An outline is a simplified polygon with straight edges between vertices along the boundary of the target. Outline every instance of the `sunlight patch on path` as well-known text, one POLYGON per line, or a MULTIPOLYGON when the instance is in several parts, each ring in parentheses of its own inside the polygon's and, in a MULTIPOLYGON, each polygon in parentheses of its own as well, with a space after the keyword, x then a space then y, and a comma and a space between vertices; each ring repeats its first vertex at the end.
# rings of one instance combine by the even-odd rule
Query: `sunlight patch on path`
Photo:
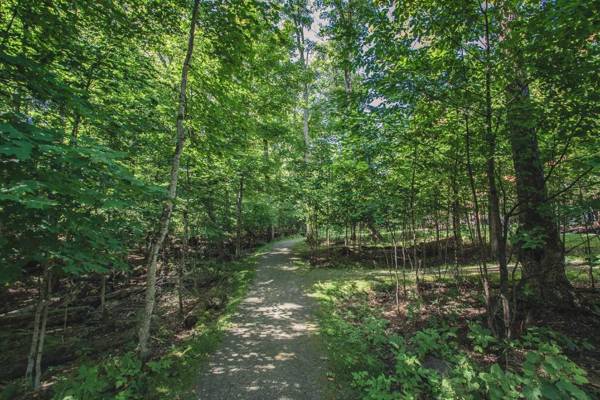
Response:
POLYGON ((200 400, 252 399, 303 400, 321 399, 326 381, 325 368, 317 325, 313 315, 317 303, 306 294, 307 283, 292 259, 292 247, 296 241, 285 241, 275 245, 272 251, 264 256, 257 271, 257 277, 246 299, 242 302, 228 329, 220 349, 211 356, 199 383, 197 393, 200 400))

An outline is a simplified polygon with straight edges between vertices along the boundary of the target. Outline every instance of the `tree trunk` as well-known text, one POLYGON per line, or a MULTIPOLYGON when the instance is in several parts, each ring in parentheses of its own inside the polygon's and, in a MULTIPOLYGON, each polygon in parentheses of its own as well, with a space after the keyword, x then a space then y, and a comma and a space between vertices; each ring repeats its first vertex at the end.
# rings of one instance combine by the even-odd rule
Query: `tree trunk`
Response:
POLYGON ((467 163, 467 169, 473 202, 475 210, 475 229, 479 247, 480 267, 480 273, 486 306, 487 322, 489 328, 496 336, 496 331, 494 321, 494 317, 492 307, 492 303, 486 257, 485 246, 485 242, 482 234, 480 216, 479 206, 473 168, 471 161, 471 143, 469 123, 469 118, 466 113, 464 117, 465 121, 466 153, 467 163))
POLYGON ((347 221, 344 225, 344 246, 347 247, 348 247, 348 225, 347 221))
POLYGON ((485 141, 487 145, 486 170, 488 185, 488 194, 490 247, 491 255, 496 257, 499 265, 500 285, 500 297, 503 308, 503 327, 502 331, 504 336, 510 337, 510 308, 508 305, 508 279, 509 275, 507 262, 506 239, 505 231, 502 226, 500 211, 500 205, 496 179, 495 165, 496 139, 492 126, 492 113, 493 115, 491 88, 491 73, 492 69, 489 16, 488 13, 489 6, 487 0, 485 3, 484 15, 485 29, 484 33, 485 45, 485 95, 486 101, 485 124, 485 141))
POLYGON ((43 351, 46 332, 46 328, 48 317, 48 299, 50 291, 50 274, 48 277, 48 288, 46 289, 46 293, 44 301, 44 305, 38 342, 37 347, 35 368, 34 387, 35 390, 39 390, 41 386, 42 362, 43 351))
POLYGON ((461 259, 462 257, 463 241, 461 231, 459 193, 456 175, 458 172, 457 162, 451 180, 452 194, 451 217, 453 236, 453 251, 455 271, 455 279, 460 276, 459 253, 461 259))
POLYGON ((35 312, 34 317, 33 331, 32 336, 32 340, 28 357, 26 372, 25 376, 27 381, 31 381, 33 386, 33 371, 34 369, 36 352, 38 347, 38 343, 40 326, 40 321, 44 306, 43 293, 44 288, 43 282, 40 286, 40 291, 38 301, 35 312))
POLYGON ((39 390, 41 383, 41 372, 44 341, 46 328, 48 317, 49 298, 51 286, 51 275, 49 267, 45 266, 43 277, 40 287, 39 297, 34 318, 32 341, 27 363, 26 375, 26 379, 31 381, 34 390, 39 390))
POLYGON ((452 190, 453 194, 451 212, 452 210, 452 223, 453 237, 457 248, 460 248, 462 245, 462 238, 460 222, 460 207, 458 190, 458 186, 454 177, 452 180, 452 190))
POLYGON ((187 209, 183 213, 184 230, 182 251, 181 258, 179 265, 177 269, 177 284, 178 304, 178 308, 179 316, 182 322, 184 318, 183 295, 183 276, 185 269, 189 247, 189 217, 187 209))
POLYGON ((358 225, 358 252, 360 253, 362 250, 362 226, 363 226, 362 222, 359 222, 358 225))
POLYGON ((302 107, 303 111, 303 130, 304 152, 304 162, 306 163, 309 158, 310 148, 309 125, 309 89, 307 71, 308 73, 308 51, 304 34, 304 26, 300 16, 294 16, 293 20, 296 39, 296 43, 300 58, 304 74, 303 79, 303 91, 302 95, 303 99, 303 103, 302 107))
MULTIPOLYGON (((308 84, 309 83, 305 82, 303 88, 303 137, 305 149, 304 154, 304 161, 308 163, 310 151, 309 121, 309 110, 308 106, 309 100, 309 91, 308 84)), ((308 68, 305 66, 305 70, 308 68)))
POLYGON ((552 208, 548 201, 543 166, 540 157, 536 133, 532 123, 534 116, 533 106, 530 100, 528 84, 520 71, 516 71, 512 81, 506 88, 508 102, 507 107, 508 129, 512 151, 515 172, 519 213, 519 223, 517 234, 516 250, 523 267, 523 278, 535 294, 533 298, 541 304, 561 308, 567 307, 574 304, 574 296, 572 287, 566 276, 564 260, 562 256, 560 236, 555 222, 552 208))
POLYGON ((102 274, 101 277, 100 301, 100 303, 99 309, 102 319, 105 319, 106 315, 106 305, 105 307, 106 299, 106 274, 102 274))
POLYGON ((240 174, 238 192, 236 204, 236 241, 235 254, 236 258, 240 258, 242 253, 242 236, 242 210, 243 202, 244 180, 244 176, 240 174))
POLYGON ((168 195, 164 203, 158 231, 152 240, 147 260, 147 277, 145 299, 145 305, 143 311, 138 335, 139 339, 137 350, 141 359, 145 360, 149 354, 148 342, 150 335, 150 325, 155 303, 157 258, 167 233, 175 199, 176 199, 179 165, 185 142, 185 135, 184 120, 186 112, 186 93, 188 76, 194 44, 195 31, 200 0, 195 0, 193 7, 189 33, 187 50, 182 70, 178 109, 176 124, 177 132, 177 142, 175 152, 172 161, 168 195))
MULTIPOLYGON (((392 240, 394 254, 393 257, 394 263, 395 285, 395 294, 396 310, 398 314, 400 312, 399 303, 400 282, 399 282, 398 259, 397 243, 394 231, 388 227, 389 234, 392 240)), ((405 281, 403 283, 404 287, 404 291, 406 295, 405 281)))

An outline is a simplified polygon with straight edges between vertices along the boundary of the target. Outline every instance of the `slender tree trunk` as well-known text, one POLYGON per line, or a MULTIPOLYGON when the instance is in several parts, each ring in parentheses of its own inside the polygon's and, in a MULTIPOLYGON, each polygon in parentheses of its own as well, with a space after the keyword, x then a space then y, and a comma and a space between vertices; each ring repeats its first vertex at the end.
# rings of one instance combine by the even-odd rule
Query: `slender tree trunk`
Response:
POLYGON ((493 113, 491 88, 492 70, 490 33, 490 25, 488 11, 489 7, 488 0, 485 1, 484 18, 485 62, 485 96, 486 100, 485 123, 485 139, 487 146, 486 170, 488 185, 488 195, 490 246, 491 255, 496 257, 499 266, 500 284, 500 297, 503 308, 503 325, 504 323, 503 335, 510 338, 510 310, 508 298, 509 298, 509 277, 507 261, 506 239, 501 221, 499 196, 496 181, 496 167, 495 163, 496 143, 496 139, 492 124, 492 117, 493 113))
POLYGON ((496 331, 494 323, 492 307, 492 300, 486 259, 485 242, 482 233, 480 219, 480 213, 473 168, 471 160, 471 137, 469 125, 469 119, 467 114, 465 114, 465 127, 466 145, 467 169, 471 191, 475 212, 475 228, 477 236, 479 250, 480 264, 480 275, 482 283, 486 308, 488 328, 492 330, 496 335, 496 331))
POLYGON ((178 306, 178 310, 181 321, 183 321, 184 317, 183 294, 183 277, 185 269, 186 264, 188 259, 189 243, 189 216, 187 208, 183 213, 184 231, 182 247, 182 252, 181 259, 179 265, 177 269, 177 284, 178 306))
POLYGON ((358 248, 359 254, 362 250, 362 235, 363 237, 362 230, 362 226, 363 226, 362 222, 359 222, 358 225, 358 248))
POLYGON ((48 273, 48 285, 47 285, 42 316, 36 355, 35 375, 34 382, 34 389, 39 390, 41 386, 42 365, 42 361, 44 344, 46 333, 46 328, 48 316, 48 310, 49 306, 48 304, 50 292, 51 284, 50 279, 50 273, 48 273))
POLYGON ((455 177, 452 177, 452 205, 451 209, 452 213, 452 224, 453 236, 456 248, 462 248, 462 238, 460 222, 460 213, 461 209, 459 201, 459 196, 458 185, 455 177))
POLYGON ((344 225, 344 246, 347 247, 348 245, 348 225, 347 221, 344 225))
POLYGON ((351 74, 350 69, 346 66, 344 69, 344 79, 345 91, 348 97, 352 94, 352 87, 351 74))
POLYGON ((184 121, 186 113, 186 94, 189 69, 193 52, 195 31, 200 0, 195 0, 193 6, 186 54, 182 69, 177 118, 176 122, 177 134, 177 142, 175 152, 172 160, 168 196, 164 203, 158 231, 152 240, 147 260, 147 276, 145 302, 138 334, 139 339, 137 350, 141 359, 146 360, 149 354, 149 348, 148 343, 150 335, 150 327, 155 303, 157 259, 167 233, 174 203, 176 199, 179 165, 185 142, 185 132, 184 121))
MULTIPOLYGON (((392 229, 388 227, 388 230, 390 234, 392 241, 394 252, 394 262, 395 284, 395 294, 396 310, 398 314, 400 310, 399 303, 399 298, 400 286, 398 266, 398 255, 397 244, 396 240, 395 235, 392 229)), ((404 284, 405 286, 405 281, 404 284)))
MULTIPOLYGON (((490 243, 491 255, 496 256, 499 250, 500 243, 502 240, 502 232, 498 192, 496 182, 495 167, 496 138, 493 131, 492 122, 493 110, 492 105, 491 82, 492 67, 490 35, 490 28, 488 12, 488 4, 486 0, 484 8, 484 30, 485 52, 485 139, 487 147, 486 164, 486 171, 488 183, 488 199, 489 221, 490 243)), ((503 276, 503 272, 501 269, 501 280, 503 276)), ((506 272, 506 279, 508 273, 506 272)))
MULTIPOLYGON (((586 261, 588 264, 588 275, 592 289, 595 289, 595 281, 593 271, 593 256, 591 244, 590 232, 593 228, 589 218, 586 211, 583 213, 582 218, 585 229, 585 243, 586 261)), ((584 205, 584 201, 583 192, 581 186, 579 188, 579 203, 584 205)), ((566 231, 566 222, 564 227, 562 231, 566 231)), ((563 241, 563 254, 565 253, 564 248, 564 238, 563 241)))
POLYGON ((105 319, 106 317, 106 274, 102 274, 101 277, 100 299, 100 304, 99 311, 102 319, 105 319))
POLYGON ((293 18, 296 39, 296 43, 300 57, 304 74, 303 79, 303 90, 302 94, 303 104, 303 129, 304 151, 304 163, 308 162, 309 158, 310 150, 309 121, 309 97, 308 72, 308 51, 304 34, 304 25, 299 15, 293 18))
MULTIPOLYGON (((303 137, 305 149, 304 154, 304 161, 308 163, 310 152, 310 147, 309 124, 309 89, 308 84, 306 81, 303 86, 303 137)), ((305 65, 305 71, 307 68, 305 65)))
POLYGON ((39 286, 38 302, 36 306, 36 310, 34 316, 34 322, 33 327, 32 340, 29 353, 25 377, 33 386, 33 374, 35 363, 36 354, 38 346, 39 335, 40 327, 40 322, 43 311, 44 305, 44 279, 39 286))
POLYGON ((435 201, 434 220, 434 224, 437 252, 437 257, 438 263, 442 264, 441 263, 442 257, 442 247, 440 241, 440 220, 439 209, 440 207, 439 200, 436 195, 435 201))
POLYGON ((47 265, 44 270, 42 281, 40 285, 40 291, 34 319, 32 342, 29 353, 26 374, 26 379, 32 383, 33 388, 37 391, 41 386, 42 360, 45 335, 48 313, 48 305, 51 287, 51 272, 47 265))
POLYGON ((411 171, 410 192, 409 196, 410 228, 412 235, 412 261, 411 266, 415 273, 415 293, 420 298, 419 277, 419 272, 421 263, 418 254, 417 243, 418 245, 417 234, 415 205, 415 192, 416 176, 418 152, 418 147, 415 147, 411 164, 411 171))
POLYGON ((407 297, 408 293, 407 294, 406 281, 406 269, 407 265, 406 260, 407 259, 406 246, 407 239, 406 236, 406 217, 403 217, 402 236, 402 266, 403 288, 403 294, 405 298, 407 297))
MULTIPOLYGON (((229 234, 231 232, 230 215, 231 211, 230 192, 226 185, 224 196, 224 202, 223 225, 223 231, 229 234)), ((226 241, 225 237, 221 237, 221 243, 220 248, 222 258, 225 258, 226 241)), ((226 243, 229 244, 229 242, 226 243)))
POLYGON ((242 209, 243 203, 244 181, 244 177, 241 173, 239 180, 239 185, 237 198, 236 205, 236 243, 235 252, 236 258, 240 258, 242 253, 242 209))
POLYGON ((4 52, 4 47, 8 40, 10 36, 10 32, 12 28, 15 18, 16 17, 18 12, 18 8, 20 7, 20 1, 19 1, 14 4, 11 15, 11 17, 2 35, 3 38, 1 43, 0 44, 0 52, 4 52))
MULTIPOLYGON (((269 144, 267 139, 263 139, 263 156, 265 165, 264 172, 265 188, 269 200, 269 204, 272 205, 270 177, 268 172, 269 160, 269 144)), ((274 221, 272 219, 269 221, 268 234, 272 242, 275 237, 274 221)))

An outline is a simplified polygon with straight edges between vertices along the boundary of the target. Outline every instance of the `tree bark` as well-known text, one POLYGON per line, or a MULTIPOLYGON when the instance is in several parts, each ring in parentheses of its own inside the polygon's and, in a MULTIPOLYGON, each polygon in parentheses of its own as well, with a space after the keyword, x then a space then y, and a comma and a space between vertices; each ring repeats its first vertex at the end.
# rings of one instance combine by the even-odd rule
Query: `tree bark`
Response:
POLYGON ((46 328, 48 317, 48 299, 50 291, 50 277, 48 274, 48 287, 47 287, 44 301, 44 305, 40 329, 39 334, 39 339, 37 344, 36 359, 35 367, 34 388, 35 390, 39 390, 41 386, 42 364, 41 365, 42 360, 44 344, 46 332, 46 328))
MULTIPOLYGON (((269 150, 269 143, 267 139, 264 139, 263 144, 264 148, 263 153, 265 164, 265 173, 264 175, 266 188, 269 201, 269 204, 273 204, 272 196, 271 191, 271 183, 269 174, 268 169, 270 163, 269 150)), ((275 240, 275 222, 272 217, 269 224, 269 235, 271 241, 275 240)))
POLYGON ((485 123, 485 139, 487 146, 486 170, 488 185, 488 195, 490 247, 491 255, 496 257, 499 266, 500 284, 500 297, 503 307, 503 336, 510 337, 510 308, 508 305, 509 291, 509 278, 507 261, 506 238, 501 220, 499 196, 496 181, 496 167, 495 163, 496 143, 496 137, 492 127, 492 113, 493 115, 491 88, 491 76, 492 68, 490 34, 490 24, 488 12, 489 7, 488 0, 485 1, 484 17, 485 61, 485 96, 486 100, 485 123))
POLYGON ((239 180, 239 185, 237 198, 236 205, 236 241, 235 254, 236 258, 240 258, 242 251, 242 236, 242 214, 244 183, 244 177, 241 173, 239 180))
MULTIPOLYGON (((309 100, 309 94, 308 83, 306 82, 304 83, 303 92, 303 137, 305 149, 304 156, 304 161, 308 163, 310 152, 310 147, 309 124, 309 110, 308 106, 309 100)), ((305 65, 305 71, 307 68, 305 65)))
POLYGON ((32 341, 28 357, 26 372, 25 376, 27 380, 31 381, 33 386, 33 373, 35 362, 35 358, 38 345, 39 334, 40 326, 40 322, 41 316, 43 311, 44 303, 42 295, 43 285, 40 285, 40 292, 38 302, 35 311, 32 337, 32 341))
POLYGON ((184 318, 183 293, 183 276, 187 262, 187 259, 189 247, 189 219, 188 210, 186 209, 183 213, 184 230, 182 251, 181 258, 179 265, 177 269, 177 283, 178 305, 179 316, 182 323, 184 318))
POLYGON ((303 90, 302 94, 303 102, 303 130, 304 152, 304 163, 308 162, 309 158, 310 150, 309 121, 309 89, 307 71, 308 73, 308 51, 304 34, 304 26, 299 16, 295 16, 293 19, 297 46, 304 74, 303 79, 303 90))
POLYGON ((101 281, 100 300, 100 304, 99 309, 102 319, 106 319, 106 305, 105 307, 106 299, 106 274, 102 274, 101 277, 101 281))
POLYGON ((157 258, 167 233, 176 196, 179 165, 185 142, 185 133, 184 122, 186 111, 186 93, 189 69, 193 52, 195 31, 200 0, 195 0, 193 6, 186 54, 182 68, 177 119, 176 123, 177 133, 177 142, 175 152, 172 161, 168 196, 164 203, 158 231, 152 240, 147 260, 147 277, 145 299, 145 305, 143 311, 138 335, 139 339, 137 350, 139 355, 142 360, 148 359, 149 351, 148 341, 150 336, 150 325, 155 303, 157 258))
POLYGON ((528 85, 522 74, 517 71, 506 88, 508 129, 516 178, 517 196, 519 212, 519 224, 517 232, 516 250, 523 267, 523 278, 535 294, 534 299, 541 304, 562 308, 574 304, 574 296, 572 287, 566 276, 560 238, 553 211, 548 199, 543 167, 540 157, 536 133, 532 123, 534 112, 530 98, 528 85))
POLYGON ((40 285, 40 290, 38 302, 34 318, 32 341, 28 357, 26 373, 26 379, 31 381, 34 390, 39 390, 41 383, 41 359, 42 361, 45 334, 48 317, 49 298, 51 286, 51 275, 49 267, 47 265, 44 270, 42 281, 40 285))

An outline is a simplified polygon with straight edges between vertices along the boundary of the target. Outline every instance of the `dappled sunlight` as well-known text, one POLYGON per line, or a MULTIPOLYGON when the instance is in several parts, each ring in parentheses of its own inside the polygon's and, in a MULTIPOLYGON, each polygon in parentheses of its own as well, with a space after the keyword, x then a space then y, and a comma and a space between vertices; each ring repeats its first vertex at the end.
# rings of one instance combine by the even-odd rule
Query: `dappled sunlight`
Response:
POLYGON ((292 264, 291 247, 284 242, 283 246, 274 248, 265 258, 258 270, 256 279, 245 300, 241 302, 238 311, 232 319, 221 348, 211 356, 198 388, 198 399, 320 399, 319 382, 325 381, 325 370, 320 359, 321 352, 314 349, 318 342, 318 327, 313 318, 315 303, 304 290, 310 288, 311 282, 305 281, 305 274, 298 273, 300 267, 292 264), (298 371, 304 371, 300 377, 298 371))
POLYGON ((263 302, 263 298, 259 297, 248 297, 242 301, 242 304, 248 304, 246 303, 253 304, 258 304, 263 302))

